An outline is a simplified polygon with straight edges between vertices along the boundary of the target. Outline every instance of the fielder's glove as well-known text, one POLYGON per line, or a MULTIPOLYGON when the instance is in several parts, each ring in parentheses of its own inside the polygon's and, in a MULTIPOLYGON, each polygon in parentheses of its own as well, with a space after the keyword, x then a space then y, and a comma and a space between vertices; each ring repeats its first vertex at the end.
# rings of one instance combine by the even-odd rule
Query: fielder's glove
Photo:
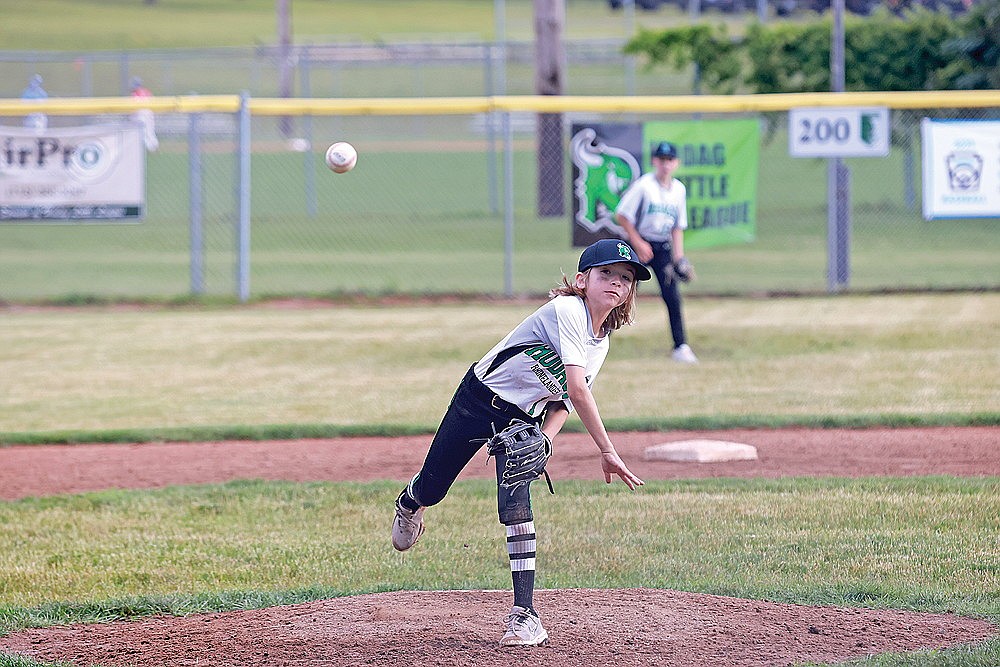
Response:
POLYGON ((686 257, 681 257, 673 263, 673 273, 676 278, 683 282, 687 283, 696 278, 696 276, 693 265, 691 263, 686 257))
POLYGON ((506 454, 506 464, 499 484, 506 489, 514 489, 523 484, 527 484, 544 475, 551 493, 555 493, 545 466, 552 453, 552 443, 536 424, 514 419, 508 427, 496 434, 486 442, 488 454, 492 456, 501 453, 506 454))

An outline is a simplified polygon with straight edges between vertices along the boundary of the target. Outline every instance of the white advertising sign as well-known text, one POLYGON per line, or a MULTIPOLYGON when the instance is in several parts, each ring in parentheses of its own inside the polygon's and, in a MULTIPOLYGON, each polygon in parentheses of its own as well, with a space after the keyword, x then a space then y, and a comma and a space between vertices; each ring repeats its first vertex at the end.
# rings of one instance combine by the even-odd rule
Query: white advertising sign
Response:
POLYGON ((1000 121, 940 121, 924 118, 921 125, 923 164, 923 214, 925 219, 967 217, 1000 217, 1000 121))
POLYGON ((889 110, 883 107, 820 108, 794 108, 789 111, 789 154, 793 157, 821 157, 825 158, 848 157, 883 157, 889 155, 890 137, 889 110))
POLYGON ((133 123, 38 130, 32 128, 0 127, 0 222, 19 221, 55 221, 68 222, 92 220, 111 221, 115 220, 134 221, 143 218, 145 205, 145 154, 141 125, 133 123))

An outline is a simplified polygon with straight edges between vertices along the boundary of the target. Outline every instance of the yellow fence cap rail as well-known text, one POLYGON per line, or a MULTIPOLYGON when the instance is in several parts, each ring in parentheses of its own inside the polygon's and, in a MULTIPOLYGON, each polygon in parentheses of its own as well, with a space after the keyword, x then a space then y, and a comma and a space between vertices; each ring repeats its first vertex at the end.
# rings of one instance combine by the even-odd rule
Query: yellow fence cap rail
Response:
POLYGON ((53 115, 80 115, 104 113, 118 113, 127 114, 140 109, 149 109, 158 113, 181 112, 220 112, 233 113, 239 109, 239 97, 234 95, 217 95, 213 96, 168 96, 143 98, 123 97, 59 98, 40 100, 0 99, 0 115, 18 116, 41 112, 53 115))
POLYGON ((506 96, 493 98, 495 108, 503 112, 530 111, 548 113, 579 111, 610 113, 719 113, 784 111, 799 107, 825 107, 882 106, 899 109, 970 107, 1000 107, 1000 90, 983 91, 936 91, 813 93, 730 95, 631 96, 506 96))
MULTIPOLYGON (((1000 108, 1000 90, 974 91, 925 91, 767 94, 747 95, 611 96, 508 96, 486 97, 394 98, 248 98, 251 115, 269 116, 340 115, 445 115, 486 113, 492 111, 550 113, 579 112, 614 113, 723 113, 778 112, 800 107, 882 106, 895 109, 971 108, 1000 108)), ((54 115, 127 114, 143 108, 158 113, 192 113, 201 112, 234 113, 240 109, 240 97, 236 95, 187 95, 187 96, 60 98, 40 100, 0 99, 0 116, 22 116, 38 112, 54 115)))
POLYGON ((249 103, 251 113, 257 115, 437 115, 482 113, 491 110, 490 97, 444 97, 438 98, 323 98, 310 99, 252 98, 249 103))

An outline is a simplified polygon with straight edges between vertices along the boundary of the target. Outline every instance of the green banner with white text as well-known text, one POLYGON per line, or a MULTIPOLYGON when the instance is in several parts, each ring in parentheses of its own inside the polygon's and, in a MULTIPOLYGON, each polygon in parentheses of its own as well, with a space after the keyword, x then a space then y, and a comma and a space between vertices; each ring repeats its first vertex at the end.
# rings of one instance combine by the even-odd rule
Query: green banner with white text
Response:
POLYGON ((754 241, 756 229, 756 205, 759 149, 759 122, 755 119, 661 122, 644 123, 643 130, 645 152, 643 159, 644 171, 651 167, 648 147, 660 141, 669 141, 679 148, 680 164, 675 175, 687 188, 688 228, 685 234, 685 247, 694 248, 754 241))
POLYGON ((688 227, 685 233, 685 248, 697 248, 754 241, 756 231, 756 207, 759 148, 759 122, 755 119, 734 120, 672 121, 627 124, 575 124, 572 128, 571 154, 573 161, 573 245, 584 246, 599 238, 624 237, 623 230, 614 222, 612 213, 621 195, 630 183, 651 169, 650 150, 659 141, 668 141, 678 146, 680 164, 674 176, 686 184, 688 227))

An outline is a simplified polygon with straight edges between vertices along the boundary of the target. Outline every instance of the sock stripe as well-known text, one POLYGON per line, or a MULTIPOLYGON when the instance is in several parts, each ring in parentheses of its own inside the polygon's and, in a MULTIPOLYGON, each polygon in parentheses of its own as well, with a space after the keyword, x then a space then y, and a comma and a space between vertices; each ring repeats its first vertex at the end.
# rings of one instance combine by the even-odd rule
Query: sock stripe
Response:
POLYGON ((508 543, 507 550, 512 557, 517 554, 525 554, 530 552, 533 556, 536 549, 536 542, 535 538, 530 540, 512 543, 508 543))
POLYGON ((506 534, 508 538, 515 536, 531 534, 533 535, 535 532, 533 521, 524 522, 524 523, 509 525, 506 526, 506 534))
POLYGON ((534 571, 536 569, 535 564, 535 558, 533 553, 531 558, 523 558, 510 561, 511 571, 514 572, 534 571))
MULTIPOLYGON (((416 483, 419 476, 419 470, 411 479, 407 486, 405 490, 406 495, 417 505, 417 509, 421 506, 418 498, 417 500, 416 494, 414 490, 414 486, 416 483)), ((408 509, 416 509, 411 507, 408 509)))
POLYGON ((509 544, 526 541, 533 540, 535 539, 535 533, 526 533, 526 534, 507 537, 507 543, 509 544))
POLYGON ((511 572, 535 571, 536 547, 537 542, 533 522, 524 523, 507 526, 507 550, 510 561, 511 572))

